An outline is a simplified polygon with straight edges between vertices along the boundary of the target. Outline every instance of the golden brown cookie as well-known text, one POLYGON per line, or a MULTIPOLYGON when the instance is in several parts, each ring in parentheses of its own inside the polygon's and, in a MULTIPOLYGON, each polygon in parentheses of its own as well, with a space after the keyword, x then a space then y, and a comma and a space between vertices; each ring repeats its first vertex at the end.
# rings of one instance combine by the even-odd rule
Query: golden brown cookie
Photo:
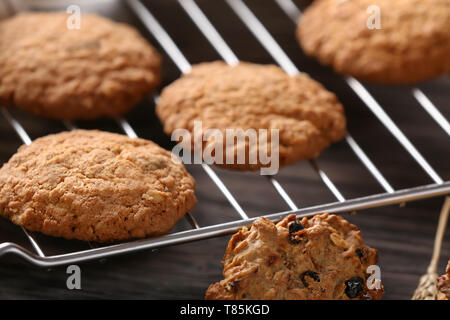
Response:
POLYGON ((169 231, 183 215, 194 207, 196 200, 194 193, 195 182, 182 165, 173 163, 171 153, 161 148, 151 141, 140 139, 132 139, 122 135, 97 131, 76 130, 47 136, 36 140, 29 146, 22 146, 18 151, 0 170, 0 214, 31 231, 39 231, 47 235, 89 241, 105 242, 163 234, 169 231))
POLYGON ((437 283, 438 294, 437 299, 440 300, 450 300, 450 259, 449 261, 446 270, 446 274, 445 274, 438 278, 437 283))
POLYGON ((155 49, 130 26, 113 22, 103 17, 87 14, 81 16, 80 29, 67 29, 68 14, 62 13, 24 13, 0 22, 0 104, 6 106, 16 106, 46 117, 58 119, 91 119, 103 116, 116 116, 129 110, 160 83, 160 58, 155 49))
POLYGON ((450 32, 448 32, 450 17, 450 0, 350 0, 346 1, 336 0, 316 0, 304 13, 300 20, 297 34, 303 50, 309 55, 317 57, 323 64, 332 66, 338 72, 351 75, 359 79, 381 83, 397 84, 418 82, 437 76, 450 70, 450 32), (368 29, 367 22, 373 26, 376 11, 369 7, 374 5, 379 7, 381 29, 368 29))
MULTIPOLYGON (((380 299, 383 293, 381 282, 377 282, 379 289, 367 287, 368 279, 367 268, 377 262, 377 251, 363 244, 361 233, 358 228, 339 216, 326 214, 321 214, 310 218, 296 219, 295 215, 291 215, 276 224, 265 218, 258 219, 250 227, 245 227, 232 237, 228 244, 223 262, 223 280, 210 286, 206 293, 206 299, 293 299, 298 300, 335 299, 380 299)), ((376 284, 369 280, 371 286, 376 284)))
MULTIPOLYGON (((279 130, 279 160, 280 166, 288 165, 298 160, 314 158, 332 142, 338 141, 344 136, 346 129, 346 121, 343 108, 336 96, 305 74, 290 76, 277 66, 271 65, 261 65, 242 62, 235 66, 229 66, 222 62, 212 62, 195 65, 190 72, 164 89, 159 100, 156 111, 163 124, 166 133, 171 134, 178 128, 188 129, 193 136, 194 121, 201 120, 204 133, 207 129, 218 129, 226 138, 226 129, 240 129, 244 130, 275 129, 279 130)), ((236 161, 232 164, 225 164, 225 148, 226 144, 225 139, 219 143, 224 146, 224 167, 241 170, 255 170, 265 165, 258 159, 258 163, 252 164, 247 161, 241 165, 236 161)), ((258 151, 258 146, 246 144, 246 155, 258 151)), ((210 147, 216 143, 212 138, 203 144, 210 147)))

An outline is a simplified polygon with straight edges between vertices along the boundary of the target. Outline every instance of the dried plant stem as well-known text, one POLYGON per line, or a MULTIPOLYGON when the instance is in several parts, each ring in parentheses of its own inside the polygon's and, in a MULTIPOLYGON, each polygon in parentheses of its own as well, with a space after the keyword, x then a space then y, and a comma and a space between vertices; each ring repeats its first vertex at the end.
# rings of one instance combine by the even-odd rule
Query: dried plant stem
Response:
POLYGON ((426 274, 421 277, 419 284, 413 295, 412 300, 435 300, 437 295, 436 281, 438 277, 437 271, 437 267, 440 256, 443 238, 444 236, 449 214, 450 210, 450 196, 447 196, 446 198, 440 214, 438 226, 436 233, 433 252, 432 258, 426 274))

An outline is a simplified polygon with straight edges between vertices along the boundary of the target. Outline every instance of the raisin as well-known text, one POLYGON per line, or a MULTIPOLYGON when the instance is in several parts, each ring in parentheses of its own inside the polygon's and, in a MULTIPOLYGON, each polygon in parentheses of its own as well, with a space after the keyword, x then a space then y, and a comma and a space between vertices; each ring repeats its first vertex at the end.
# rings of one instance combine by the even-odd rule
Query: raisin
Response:
POLYGON ((353 277, 345 282, 346 286, 345 292, 348 297, 351 298, 355 298, 360 295, 363 291, 363 279, 359 277, 353 277))
POLYGON ((296 238, 296 236, 294 235, 289 235, 289 239, 291 243, 296 244, 297 244, 301 243, 301 239, 296 238))
POLYGON ((318 273, 311 271, 307 271, 303 273, 302 274, 300 278, 305 287, 308 287, 308 284, 306 280, 305 281, 305 277, 309 277, 313 279, 314 281, 319 282, 320 282, 320 279, 318 273))
POLYGON ((296 220, 289 225, 289 239, 292 243, 297 244, 298 244, 302 241, 294 234, 304 229, 303 225, 298 221, 300 220, 296 220))
POLYGON ((289 232, 290 234, 295 233, 304 229, 303 225, 297 220, 293 222, 289 225, 289 232))
POLYGON ((364 256, 364 249, 362 248, 358 248, 355 250, 357 255, 359 258, 363 258, 364 256))
POLYGON ((239 285, 239 281, 235 281, 237 280, 231 282, 230 281, 229 286, 232 292, 236 293, 238 291, 239 285))
POLYGON ((272 254, 270 255, 269 255, 267 263, 268 267, 269 266, 273 265, 279 258, 280 256, 276 254, 272 254))

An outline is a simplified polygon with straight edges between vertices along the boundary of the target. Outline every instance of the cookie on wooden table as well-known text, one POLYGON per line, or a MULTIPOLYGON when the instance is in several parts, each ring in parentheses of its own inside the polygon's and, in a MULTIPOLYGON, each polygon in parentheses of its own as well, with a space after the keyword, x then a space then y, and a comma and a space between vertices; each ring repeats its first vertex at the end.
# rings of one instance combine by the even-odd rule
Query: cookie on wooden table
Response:
POLYGON ((223 261, 223 280, 211 285, 206 292, 206 299, 280 299, 308 300, 325 299, 380 299, 383 293, 382 283, 369 280, 368 267, 377 263, 377 250, 364 245, 359 229, 339 216, 322 213, 311 218, 296 219, 295 215, 291 215, 276 224, 265 218, 259 218, 251 226, 243 228, 230 239, 223 261))
POLYGON ((122 135, 97 131, 76 130, 47 136, 36 140, 30 146, 22 146, 18 151, 0 170, 0 214, 31 231, 38 231, 52 236, 89 241, 106 242, 158 235, 168 232, 185 213, 193 208, 197 200, 194 194, 195 182, 183 166, 172 161, 171 154, 154 143, 143 139, 132 139, 122 135))
POLYGON ((128 111, 160 83, 160 57, 154 48, 130 26, 118 23, 96 15, 86 14, 81 16, 79 29, 67 24, 70 15, 58 13, 28 13, 20 14, 0 22, 0 104, 4 106, 16 106, 42 116, 57 119, 92 119, 104 116, 112 117, 128 111))
POLYGON ((316 0, 304 13, 300 20, 297 33, 301 46, 307 54, 318 58, 321 63, 331 66, 338 72, 350 75, 360 79, 379 83, 398 84, 414 83, 428 79, 450 71, 450 32, 448 32, 450 17, 450 0, 350 0, 346 1, 338 0, 316 0))

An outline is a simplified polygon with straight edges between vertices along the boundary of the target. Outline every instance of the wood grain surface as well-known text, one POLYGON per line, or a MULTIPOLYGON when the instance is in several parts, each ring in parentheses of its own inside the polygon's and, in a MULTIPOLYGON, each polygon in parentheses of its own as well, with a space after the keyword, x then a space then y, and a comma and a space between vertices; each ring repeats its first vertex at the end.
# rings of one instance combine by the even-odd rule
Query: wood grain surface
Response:
MULTIPOLYGON (((208 285, 221 279, 221 261, 229 236, 150 251, 146 251, 80 264, 82 272, 82 290, 69 291, 66 287, 66 266, 47 270, 32 266, 12 254, 0 258, 0 299, 34 298, 39 299, 113 298, 124 299, 202 299, 208 285)), ((351 133, 395 189, 433 183, 430 179, 410 156, 343 81, 341 77, 302 53, 294 36, 295 26, 273 0, 247 0, 247 4, 264 23, 297 66, 337 94, 345 107, 351 133)), ((366 210, 344 216, 361 229, 366 243, 379 250, 381 274, 385 289, 385 299, 410 299, 421 275, 425 272, 431 255, 436 225, 443 197, 409 203, 403 207, 395 206, 366 210)), ((412 96, 410 87, 373 85, 367 85, 370 91, 445 181, 450 179, 450 158, 449 137, 422 108, 412 96)), ((215 60, 220 58, 175 0, 144 1, 148 7, 192 63, 215 60)), ((317 161, 347 199, 384 192, 343 141, 325 151, 317 161)), ((197 2, 240 59, 260 63, 275 63, 272 59, 225 2, 221 0, 199 0, 197 2)), ((287 210, 287 206, 273 188, 267 179, 255 173, 240 173, 215 169, 250 217, 287 210)), ((303 207, 336 201, 307 163, 298 163, 280 171, 278 179, 299 207, 303 207)), ((239 219, 238 215, 199 166, 191 165, 187 167, 198 182, 197 192, 199 203, 193 213, 201 226, 239 219)), ((125 116, 139 135, 153 140, 168 149, 172 144, 169 138, 162 133, 161 126, 154 113, 154 104, 147 99, 125 116)), ((133 24, 163 53, 161 48, 130 10, 123 1, 100 1, 100 5, 94 9, 117 20, 133 24)), ((446 117, 450 119, 450 81, 448 75, 419 85, 446 117)), ((65 129, 62 123, 44 119, 16 110, 11 110, 33 139, 65 129)), ((0 163, 6 162, 22 143, 4 118, 0 116, 0 163)), ((42 235, 36 235, 48 255, 88 248, 85 243, 74 241, 56 240, 42 235)), ((11 241, 30 247, 21 229, 0 218, 0 242, 11 241)), ((121 132, 114 120, 104 119, 93 122, 78 122, 77 126, 121 132)), ((164 86, 176 79, 180 73, 167 55, 164 55, 164 86)), ((450 231, 444 240, 439 273, 443 272, 450 255, 450 231)), ((183 219, 175 230, 189 228, 183 219)), ((92 10, 93 6, 82 5, 82 11, 92 10)))

